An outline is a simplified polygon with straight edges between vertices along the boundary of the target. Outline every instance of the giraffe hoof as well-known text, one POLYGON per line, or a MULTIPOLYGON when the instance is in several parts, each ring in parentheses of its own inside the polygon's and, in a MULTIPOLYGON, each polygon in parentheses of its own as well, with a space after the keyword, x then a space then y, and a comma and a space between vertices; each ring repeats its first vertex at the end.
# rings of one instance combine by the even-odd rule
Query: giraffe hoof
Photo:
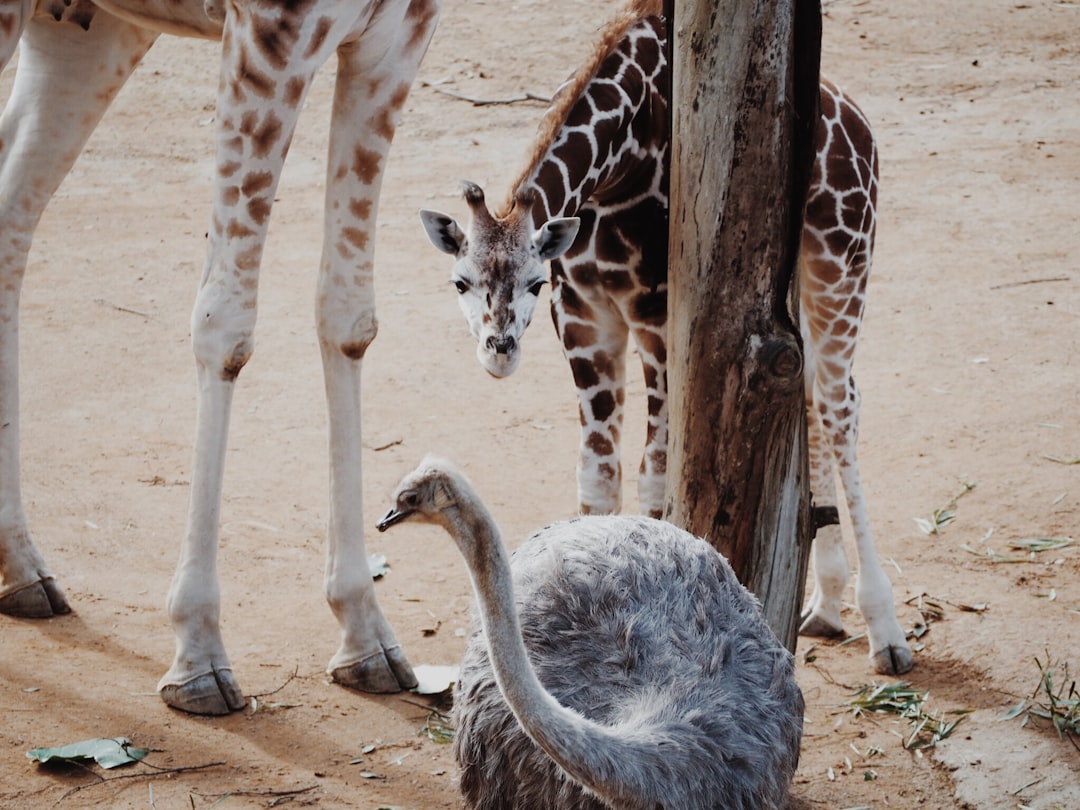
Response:
POLYGON ((814 613, 811 613, 806 615, 799 629, 799 635, 805 636, 830 638, 842 635, 844 632, 842 627, 814 613))
POLYGON ((400 647, 394 645, 353 664, 333 669, 330 673, 334 682, 355 690, 376 694, 394 693, 414 688, 418 683, 412 668, 400 647))
POLYGON ((870 657, 874 671, 879 674, 892 675, 904 674, 912 669, 914 665, 912 650, 904 643, 903 645, 892 645, 876 651, 871 651, 870 657))
POLYGON ((163 701, 169 706, 192 714, 205 715, 225 715, 241 709, 246 705, 246 701, 232 672, 228 669, 219 669, 182 684, 167 684, 159 688, 159 693, 163 701))
POLYGON ((70 614, 71 609, 62 590, 52 577, 47 577, 0 597, 0 613, 21 618, 49 618, 56 615, 70 614))

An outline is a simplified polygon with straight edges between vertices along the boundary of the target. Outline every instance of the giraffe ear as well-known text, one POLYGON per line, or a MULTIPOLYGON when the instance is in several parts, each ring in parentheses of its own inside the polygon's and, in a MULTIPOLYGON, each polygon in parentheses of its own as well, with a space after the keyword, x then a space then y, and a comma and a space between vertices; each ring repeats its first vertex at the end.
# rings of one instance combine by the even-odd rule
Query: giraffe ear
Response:
POLYGON ((564 254, 574 242, 580 227, 580 219, 575 217, 552 219, 545 223, 533 237, 533 241, 539 253, 541 260, 551 260, 564 254))
POLYGON ((422 209, 419 213, 421 221, 432 244, 441 251, 455 256, 459 255, 465 245, 465 234, 454 219, 448 215, 437 211, 422 209))

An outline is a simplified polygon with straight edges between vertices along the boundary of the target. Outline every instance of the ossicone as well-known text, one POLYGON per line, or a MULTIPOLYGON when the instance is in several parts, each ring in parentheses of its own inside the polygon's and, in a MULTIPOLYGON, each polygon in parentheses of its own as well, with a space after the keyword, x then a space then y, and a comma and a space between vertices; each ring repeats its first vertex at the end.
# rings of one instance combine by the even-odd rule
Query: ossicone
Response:
POLYGON ((463 197, 471 210, 474 221, 480 220, 487 222, 493 222, 494 218, 486 206, 484 191, 476 184, 464 179, 461 183, 463 197))

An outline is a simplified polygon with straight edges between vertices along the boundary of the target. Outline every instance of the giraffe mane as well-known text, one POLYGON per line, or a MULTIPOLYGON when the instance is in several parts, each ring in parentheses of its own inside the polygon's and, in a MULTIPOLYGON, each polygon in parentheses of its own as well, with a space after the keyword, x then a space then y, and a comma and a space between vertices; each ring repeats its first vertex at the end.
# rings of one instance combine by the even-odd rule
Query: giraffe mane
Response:
POLYGON ((663 0, 630 0, 601 31, 594 45, 592 54, 562 87, 557 92, 538 128, 538 136, 534 141, 528 162, 511 187, 510 196, 496 215, 500 219, 507 216, 516 209, 527 209, 532 199, 526 200, 523 195, 528 193, 522 188, 542 160, 566 120, 569 113, 597 72, 601 64, 619 44, 628 29, 639 21, 651 16, 660 16, 663 8, 663 0))

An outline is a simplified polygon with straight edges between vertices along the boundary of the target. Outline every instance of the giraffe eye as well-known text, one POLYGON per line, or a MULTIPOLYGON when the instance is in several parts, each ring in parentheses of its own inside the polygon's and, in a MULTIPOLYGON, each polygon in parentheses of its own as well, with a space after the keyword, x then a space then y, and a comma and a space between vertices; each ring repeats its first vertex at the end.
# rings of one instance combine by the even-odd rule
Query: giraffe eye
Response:
POLYGON ((534 296, 539 296, 541 290, 546 281, 542 279, 531 284, 528 288, 528 292, 534 296))
POLYGON ((464 294, 470 289, 470 285, 465 281, 461 279, 455 279, 451 281, 459 294, 464 294))

